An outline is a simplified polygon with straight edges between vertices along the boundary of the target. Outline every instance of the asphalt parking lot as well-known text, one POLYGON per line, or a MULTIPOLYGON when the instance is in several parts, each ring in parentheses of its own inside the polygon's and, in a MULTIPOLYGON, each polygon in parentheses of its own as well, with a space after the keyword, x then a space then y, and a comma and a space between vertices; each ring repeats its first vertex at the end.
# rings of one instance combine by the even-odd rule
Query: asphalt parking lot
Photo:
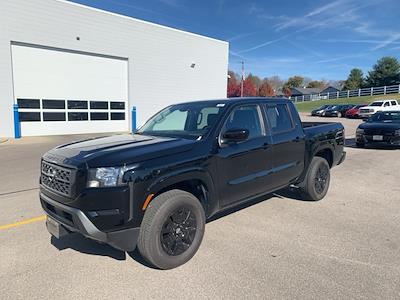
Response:
MULTIPOLYGON (((371 148, 355 149, 353 138, 359 121, 333 118, 328 121, 342 121, 346 128, 347 148, 347 159, 343 164, 332 170, 331 187, 326 198, 318 202, 308 202, 297 199, 295 194, 280 193, 266 196, 265 199, 207 224, 204 240, 196 256, 186 264, 174 270, 162 271, 149 268, 135 252, 127 254, 86 239, 78 235, 72 235, 60 241, 51 239, 45 227, 43 213, 38 200, 39 157, 47 150, 56 145, 82 137, 73 136, 30 138, 0 143, 0 299, 50 298, 61 299, 80 299, 211 298, 338 299, 400 299, 400 188, 398 171, 400 167, 400 149, 371 148)), ((326 121, 323 119, 303 116, 303 120, 326 121)))

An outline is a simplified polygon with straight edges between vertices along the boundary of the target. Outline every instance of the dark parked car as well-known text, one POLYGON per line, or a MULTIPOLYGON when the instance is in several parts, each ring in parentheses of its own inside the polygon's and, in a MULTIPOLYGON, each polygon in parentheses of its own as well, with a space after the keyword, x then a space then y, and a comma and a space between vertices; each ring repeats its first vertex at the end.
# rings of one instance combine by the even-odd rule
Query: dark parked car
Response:
POLYGON ((340 110, 340 112, 339 117, 345 118, 343 117, 345 117, 348 110, 352 109, 355 105, 353 104, 343 104, 345 105, 341 105, 340 110))
POLYGON ((202 241, 206 220, 224 210, 288 186, 296 186, 307 200, 320 200, 327 194, 330 181, 330 169, 345 160, 344 143, 344 127, 339 123, 302 123, 296 109, 290 100, 273 98, 240 98, 233 100, 220 100, 191 102, 169 106, 155 115, 135 133, 98 138, 61 145, 44 154, 41 162, 40 195, 41 204, 48 217, 46 224, 49 232, 58 238, 74 232, 125 251, 132 251, 137 246, 143 257, 156 267, 163 269, 174 268, 188 261, 197 251, 202 241))
POLYGON ((330 108, 331 107, 333 106, 331 105, 323 105, 319 107, 318 108, 311 111, 311 116, 321 116, 324 112, 325 110, 330 108))
POLYGON ((357 105, 350 109, 346 111, 346 117, 349 118, 359 118, 359 109, 365 106, 367 106, 367 104, 359 104, 361 105, 357 105))
POLYGON ((351 104, 345 104, 343 105, 335 105, 328 108, 322 113, 322 116, 329 117, 344 117, 347 110, 355 106, 351 104))
POLYGON ((356 145, 359 147, 363 147, 369 143, 384 143, 390 145, 400 145, 400 111, 388 111, 384 112, 378 112, 369 118, 363 123, 359 125, 356 131, 356 145))

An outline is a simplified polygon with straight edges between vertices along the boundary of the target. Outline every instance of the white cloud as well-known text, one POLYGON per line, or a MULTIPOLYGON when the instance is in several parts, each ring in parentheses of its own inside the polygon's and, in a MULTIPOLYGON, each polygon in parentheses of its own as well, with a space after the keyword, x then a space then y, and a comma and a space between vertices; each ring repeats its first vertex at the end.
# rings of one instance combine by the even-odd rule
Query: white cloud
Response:
POLYGON ((393 43, 398 41, 399 39, 400 41, 400 33, 394 33, 396 34, 391 34, 387 39, 382 41, 377 45, 369 50, 374 51, 375 51, 386 47, 393 44, 393 43))
POLYGON ((160 2, 168 6, 176 8, 181 7, 181 2, 180 4, 179 0, 157 0, 160 2))

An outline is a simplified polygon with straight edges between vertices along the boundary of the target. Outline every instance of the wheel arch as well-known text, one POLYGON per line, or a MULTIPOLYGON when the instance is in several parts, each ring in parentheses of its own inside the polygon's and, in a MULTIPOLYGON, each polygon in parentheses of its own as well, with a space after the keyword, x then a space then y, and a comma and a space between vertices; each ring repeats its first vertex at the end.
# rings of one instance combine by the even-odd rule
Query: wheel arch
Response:
POLYGON ((333 164, 334 157, 333 155, 333 151, 331 148, 327 147, 326 148, 318 149, 316 153, 315 153, 313 157, 320 157, 325 159, 328 163, 330 168, 332 168, 333 164))
POLYGON ((175 189, 183 190, 192 194, 197 198, 198 198, 204 209, 207 217, 209 211, 213 209, 217 204, 214 195, 214 186, 212 178, 209 173, 205 171, 197 169, 199 170, 191 170, 190 172, 187 170, 179 172, 181 173, 170 174, 166 176, 159 178, 148 187, 148 192, 154 194, 153 199, 157 196, 167 191, 175 189))

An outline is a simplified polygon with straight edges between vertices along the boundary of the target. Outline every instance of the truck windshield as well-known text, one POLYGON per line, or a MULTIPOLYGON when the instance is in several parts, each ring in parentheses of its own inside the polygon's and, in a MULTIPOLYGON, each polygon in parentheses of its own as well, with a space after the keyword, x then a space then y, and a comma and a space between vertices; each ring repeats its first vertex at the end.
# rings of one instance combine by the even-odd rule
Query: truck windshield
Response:
POLYGON ((381 101, 377 101, 379 102, 374 102, 369 105, 372 106, 379 106, 379 107, 383 105, 383 102, 381 101))
POLYGON ((211 103, 199 102, 197 103, 187 103, 174 105, 170 106, 159 112, 148 120, 136 133, 140 134, 160 136, 181 137, 185 138, 196 139, 207 134, 218 119, 220 113, 226 104, 213 102, 211 103))

